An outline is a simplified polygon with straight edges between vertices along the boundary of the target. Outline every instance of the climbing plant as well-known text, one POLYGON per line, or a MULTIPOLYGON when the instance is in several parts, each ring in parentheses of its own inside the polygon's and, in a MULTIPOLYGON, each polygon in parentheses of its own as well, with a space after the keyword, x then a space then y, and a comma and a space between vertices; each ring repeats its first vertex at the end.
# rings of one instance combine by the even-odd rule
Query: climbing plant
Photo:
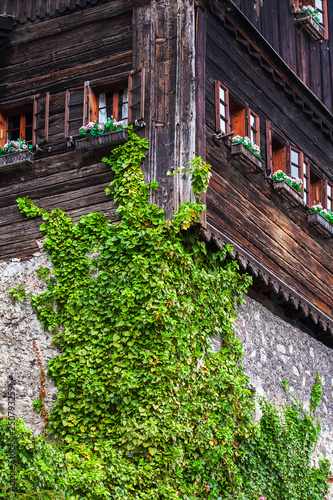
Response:
MULTIPOLYGON (((184 203, 169 221, 162 210, 147 201, 150 192, 158 188, 157 182, 145 183, 139 166, 148 146, 147 141, 136 136, 130 126, 127 130, 129 141, 110 152, 110 158, 103 158, 115 174, 106 193, 112 194, 117 206, 118 223, 112 223, 98 212, 83 216, 75 225, 60 208, 49 213, 26 198, 17 200, 20 211, 31 217, 43 217, 41 229, 46 235, 44 246, 52 262, 52 269, 42 268, 37 272, 46 280, 47 292, 29 298, 45 329, 54 332, 53 341, 60 353, 49 362, 48 373, 58 387, 58 400, 48 418, 48 435, 61 444, 60 453, 71 453, 72 461, 82 462, 81 470, 86 474, 80 485, 69 480, 76 475, 74 466, 67 468, 67 484, 63 491, 67 498, 182 499, 207 498, 216 500, 232 498, 257 499, 258 493, 246 479, 246 464, 253 463, 253 451, 260 441, 257 427, 252 421, 254 401, 241 365, 242 346, 233 333, 236 315, 235 310, 250 282, 250 277, 240 274, 229 245, 213 253, 199 237, 196 225, 205 206, 200 202, 199 193, 207 189, 210 167, 198 157, 187 165, 197 201, 184 203), (222 346, 218 353, 212 351, 211 340, 215 335, 220 338, 222 346)), ((14 297, 23 300, 26 296, 24 288, 10 290, 14 297)), ((314 426, 312 419, 307 425, 314 426)))

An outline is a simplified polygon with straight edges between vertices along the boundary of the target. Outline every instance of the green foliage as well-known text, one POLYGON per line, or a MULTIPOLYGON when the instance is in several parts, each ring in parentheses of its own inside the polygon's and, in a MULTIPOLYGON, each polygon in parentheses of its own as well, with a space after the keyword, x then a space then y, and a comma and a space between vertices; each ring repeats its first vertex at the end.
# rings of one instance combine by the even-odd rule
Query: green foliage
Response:
MULTIPOLYGON (((263 492, 269 500, 318 500, 323 499, 328 490, 327 479, 329 472, 329 461, 323 457, 319 462, 319 467, 309 467, 313 450, 313 444, 317 442, 320 434, 320 424, 316 423, 312 413, 308 414, 304 411, 301 403, 292 394, 288 383, 284 381, 283 385, 292 398, 293 402, 291 406, 278 407, 264 398, 259 401, 262 415, 257 431, 243 445, 244 454, 241 459, 240 472, 244 479, 243 489, 250 495, 245 497, 254 500, 258 498, 253 492, 263 492)), ((311 392, 311 408, 312 412, 318 406, 321 396, 321 387, 319 374, 311 392)))
POLYGON ((43 400, 40 398, 39 398, 33 402, 33 406, 34 410, 38 412, 42 412, 43 406, 44 406, 43 404, 43 400))
MULTIPOLYGON (((157 189, 157 182, 146 184, 139 166, 149 145, 127 128, 128 142, 113 150, 109 159, 103 159, 113 170, 114 178, 107 190, 118 204, 119 224, 113 224, 100 213, 88 214, 75 224, 60 210, 53 210, 50 214, 34 205, 28 198, 18 200, 20 210, 28 216, 43 216, 42 229, 46 234, 44 247, 52 260, 54 270, 40 269, 39 273, 46 280, 47 291, 38 296, 31 296, 30 300, 46 330, 55 332, 53 341, 62 353, 48 364, 48 374, 59 388, 58 400, 49 417, 49 433, 62 444, 61 450, 50 450, 45 442, 45 453, 62 453, 72 461, 63 478, 60 474, 57 485, 69 484, 66 498, 117 499, 181 499, 208 498, 212 500, 234 498, 255 499, 244 483, 244 463, 261 457, 261 449, 253 455, 245 443, 261 444, 259 430, 252 422, 254 403, 241 365, 242 347, 233 332, 236 316, 235 309, 250 282, 250 277, 239 274, 237 263, 230 258, 230 246, 213 254, 199 238, 195 226, 204 207, 199 201, 182 205, 170 221, 165 219, 163 210, 147 202, 151 189, 157 189), (219 353, 212 353, 211 337, 218 334, 223 338, 223 347, 219 353), (75 486, 78 474, 82 474, 80 486, 75 486)), ((199 158, 191 161, 189 170, 195 193, 207 189, 209 166, 199 158)), ((44 481, 42 488, 53 486, 44 481)))
POLYGON ((23 286, 18 286, 13 288, 9 290, 9 292, 13 297, 14 298, 20 301, 22 301, 27 295, 26 296, 25 286, 21 285, 23 286))

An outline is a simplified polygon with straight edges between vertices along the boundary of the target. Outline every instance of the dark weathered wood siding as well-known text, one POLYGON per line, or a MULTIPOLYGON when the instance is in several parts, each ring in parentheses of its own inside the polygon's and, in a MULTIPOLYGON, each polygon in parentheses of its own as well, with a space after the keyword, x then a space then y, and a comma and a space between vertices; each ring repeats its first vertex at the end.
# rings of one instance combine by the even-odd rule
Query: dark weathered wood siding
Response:
POLYGON ((7 172, 0 172, 0 259, 28 255, 38 250, 36 239, 43 237, 38 229, 40 222, 28 220, 19 213, 15 202, 15 198, 29 195, 33 201, 45 208, 63 208, 73 217, 92 211, 102 211, 112 218, 116 217, 114 202, 103 193, 111 178, 109 168, 99 160, 111 149, 98 150, 93 153, 88 151, 73 151, 67 145, 64 134, 66 88, 83 87, 85 81, 104 79, 126 79, 132 69, 132 11, 128 10, 122 14, 114 15, 112 4, 99 2, 95 7, 73 12, 58 18, 48 19, 35 25, 30 23, 15 26, 11 35, 11 43, 0 52, 1 63, 0 86, 0 109, 17 106, 32 101, 33 95, 46 91, 50 92, 49 141, 41 146, 43 151, 36 154, 34 165, 7 172))
POLYGON ((253 173, 236 159, 231 160, 229 147, 222 140, 218 146, 212 138, 215 131, 215 104, 214 85, 216 79, 222 82, 243 105, 248 105, 261 119, 261 150, 264 161, 266 147, 265 120, 270 120, 273 128, 292 144, 304 152, 317 172, 333 178, 332 159, 333 150, 331 140, 291 100, 281 86, 275 83, 270 72, 266 72, 250 54, 245 45, 236 40, 236 30, 226 30, 221 21, 209 13, 207 29, 206 88, 206 127, 207 161, 213 165, 213 174, 207 194, 207 228, 217 236, 234 242, 252 262, 258 262, 257 269, 266 269, 297 294, 313 304, 328 317, 332 317, 332 285, 333 281, 332 258, 332 239, 327 241, 308 225, 306 209, 296 208, 273 192, 271 182, 263 173, 253 173))
MULTIPOLYGON (((287 63, 291 68, 331 111, 333 110, 333 40, 332 36, 320 43, 312 41, 304 29, 301 29, 294 24, 294 18, 290 8, 290 0, 265 0, 261 1, 247 0, 236 0, 235 2, 253 24, 287 63)), ((329 32, 333 33, 333 1, 327 0, 329 32)))

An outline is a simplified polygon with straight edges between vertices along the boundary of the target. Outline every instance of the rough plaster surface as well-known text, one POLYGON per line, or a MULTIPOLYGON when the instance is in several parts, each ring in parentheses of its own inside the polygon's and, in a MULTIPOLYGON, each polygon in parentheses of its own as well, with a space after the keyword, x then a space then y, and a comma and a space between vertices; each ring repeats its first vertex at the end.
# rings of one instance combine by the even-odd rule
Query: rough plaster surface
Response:
MULTIPOLYGON (((240 307, 235 331, 244 346, 243 353, 243 365, 246 373, 250 378, 250 382, 256 389, 258 393, 267 396, 271 401, 281 404, 290 400, 280 383, 284 380, 289 381, 293 393, 303 404, 304 408, 309 409, 310 393, 319 372, 322 379, 323 389, 322 400, 316 414, 322 424, 322 434, 313 457, 317 463, 319 455, 325 453, 333 468, 333 350, 320 343, 307 334, 276 316, 259 303, 247 297, 247 302, 240 307)), ((333 490, 327 498, 333 499, 333 490)), ((258 410, 256 418, 261 418, 258 410)))
MULTIPOLYGON (((47 373, 47 365, 50 359, 56 355, 58 351, 50 343, 52 336, 44 332, 42 327, 31 307, 27 299, 20 302, 13 300, 8 290, 13 287, 20 285, 25 285, 27 292, 40 294, 44 289, 44 281, 35 274, 41 264, 50 268, 50 263, 46 254, 37 252, 31 259, 22 261, 18 259, 0 262, 0 301, 1 305, 0 320, 0 413, 7 415, 7 386, 8 376, 12 375, 16 383, 15 387, 16 405, 16 416, 24 419, 31 430, 36 434, 40 433, 43 428, 43 421, 37 412, 33 410, 32 402, 39 398, 41 386, 40 379, 41 372, 37 360, 37 355, 32 343, 34 339, 39 350, 45 373, 47 373)), ((56 389, 50 380, 46 378, 46 394, 45 403, 48 411, 56 398, 56 389)))
MULTIPOLYGON (((333 465, 333 351, 270 312, 264 306, 247 297, 247 303, 240 307, 237 322, 236 333, 244 345, 244 355, 243 362, 246 374, 250 377, 251 384, 256 387, 257 392, 278 403, 286 402, 286 395, 281 385, 281 380, 288 380, 296 397, 308 408, 311 389, 319 371, 323 380, 323 397, 317 414, 322 423, 322 438, 318 446, 318 452, 324 452, 333 465)), ((31 430, 37 435, 43 428, 43 420, 32 408, 32 402, 39 398, 40 386, 40 371, 32 341, 34 339, 39 349, 45 372, 50 359, 59 353, 50 342, 52 338, 50 334, 45 333, 27 299, 21 302, 14 301, 8 293, 9 288, 19 285, 25 285, 27 292, 40 293, 44 290, 44 281, 35 274, 40 265, 51 267, 46 253, 38 252, 30 259, 21 261, 17 259, 0 263, 0 301, 2 305, 0 316, 0 413, 7 415, 7 379, 12 374, 16 382, 16 416, 24 419, 31 430)), ((46 379, 46 404, 49 410, 57 392, 51 381, 46 379)), ((212 338, 214 351, 221 349, 221 340, 219 336, 212 338)))

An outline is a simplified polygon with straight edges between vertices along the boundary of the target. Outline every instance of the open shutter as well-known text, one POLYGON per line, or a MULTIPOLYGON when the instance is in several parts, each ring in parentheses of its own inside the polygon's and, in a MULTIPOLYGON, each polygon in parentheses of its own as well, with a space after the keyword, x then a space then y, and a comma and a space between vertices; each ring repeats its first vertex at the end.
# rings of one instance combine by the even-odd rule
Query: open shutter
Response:
POLYGON ((44 143, 48 141, 49 115, 49 92, 48 92, 34 96, 33 109, 33 134, 32 141, 34 145, 40 144, 44 143))
POLYGON ((273 157, 272 150, 272 138, 270 122, 269 120, 266 120, 266 156, 267 174, 270 175, 272 174, 273 163, 272 158, 273 157))
POLYGON ((286 149, 286 163, 285 161, 286 167, 286 171, 285 171, 287 175, 290 175, 291 173, 291 147, 287 140, 286 149))
POLYGON ((215 110, 216 132, 220 134, 229 134, 229 99, 228 90, 220 81, 216 80, 215 83, 215 110))
POLYGON ((2 113, 0 111, 0 147, 3 147, 6 142, 6 138, 7 122, 6 116, 2 113))
POLYGON ((254 132, 255 136, 255 144, 259 146, 260 148, 260 120, 258 116, 248 107, 246 108, 247 120, 247 135, 252 141, 252 131, 254 132), (253 121, 253 123, 251 123, 251 118, 253 121))
POLYGON ((85 124, 83 119, 84 117, 84 102, 85 92, 83 87, 79 88, 71 89, 66 90, 65 111, 65 138, 79 135, 79 130, 82 125, 85 124))
POLYGON ((145 74, 144 67, 138 70, 131 73, 129 77, 129 81, 128 85, 129 91, 129 104, 128 119, 128 123, 131 124, 144 119, 144 108, 145 78, 145 74))

